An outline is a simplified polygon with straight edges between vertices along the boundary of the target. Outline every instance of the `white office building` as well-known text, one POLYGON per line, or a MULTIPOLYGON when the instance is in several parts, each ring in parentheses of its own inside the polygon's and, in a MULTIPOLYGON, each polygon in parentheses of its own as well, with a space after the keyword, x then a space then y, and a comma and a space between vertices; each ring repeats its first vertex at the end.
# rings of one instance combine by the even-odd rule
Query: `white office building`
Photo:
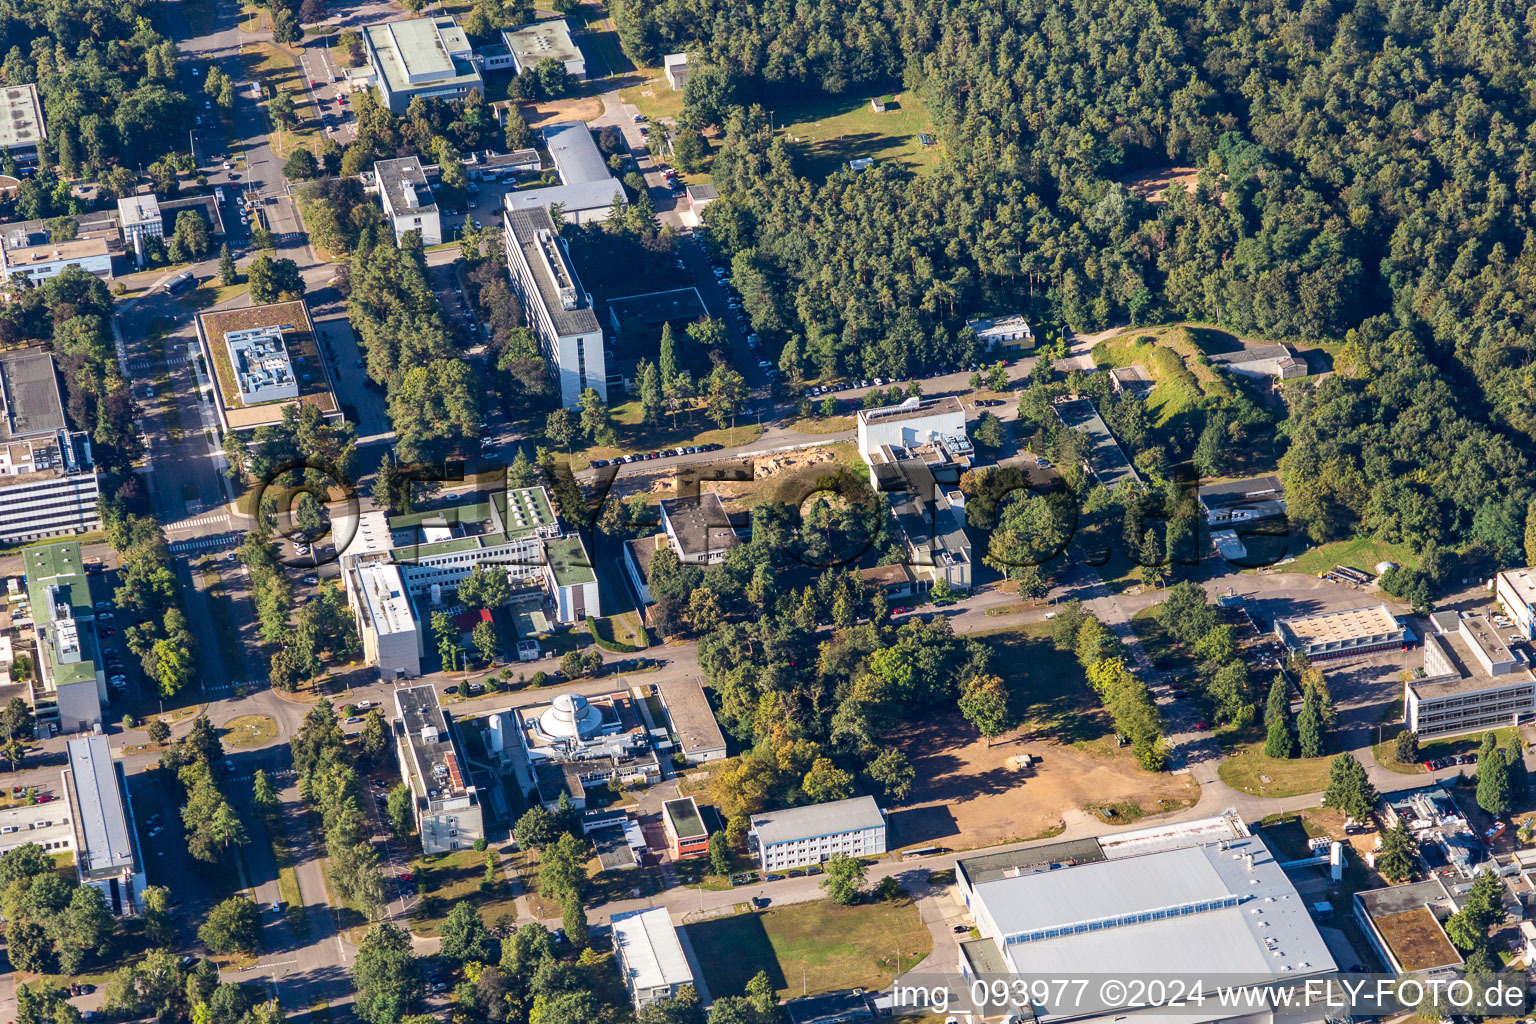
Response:
POLYGON ((137 253, 142 253, 141 242, 144 237, 164 238, 163 220, 157 197, 152 192, 120 198, 117 203, 122 236, 125 244, 137 253))
POLYGON ((510 191, 504 197, 505 210, 512 212, 546 211, 551 204, 560 203, 565 220, 578 224, 596 223, 608 219, 616 198, 622 204, 627 204, 628 200, 620 181, 613 176, 587 125, 579 121, 554 123, 543 129, 544 142, 561 182, 559 186, 510 191))
POLYGON ((804 806, 752 815, 748 835, 751 848, 758 854, 762 870, 767 871, 821 863, 838 854, 854 857, 882 854, 887 851, 887 827, 885 815, 872 797, 864 796, 845 800, 804 806))
MULTIPOLYGON (((591 295, 583 288, 564 241, 557 233, 546 209, 539 207, 520 211, 509 207, 503 213, 506 254, 514 288, 551 367, 562 407, 575 408, 583 391, 591 387, 607 402, 607 377, 602 328, 595 314, 591 295)), ((528 193, 508 192, 508 199, 528 193)))
POLYGON ((122 764, 112 758, 107 736, 96 735, 70 740, 67 746, 69 765, 62 777, 73 824, 77 873, 80 884, 94 886, 103 892, 115 915, 135 915, 138 900, 145 887, 146 878, 122 764))
POLYGON ((0 543, 15 543, 99 529, 99 483, 87 434, 68 430, 52 355, 42 349, 31 348, 0 355, 0 543))
POLYGON ((857 436, 859 451, 866 462, 873 465, 882 446, 912 448, 926 443, 941 442, 947 437, 966 437, 966 423, 964 407, 958 398, 950 396, 926 399, 914 396, 895 406, 859 410, 857 417, 857 436))
POLYGON ((46 138, 44 114, 36 86, 28 83, 0 87, 0 147, 20 164, 36 163, 38 143, 46 138))
POLYGON ((675 997, 682 986, 695 984, 693 974, 667 910, 659 907, 614 915, 611 922, 614 947, 624 982, 632 997, 636 1011, 647 1005, 675 997))
POLYGON ((455 737, 450 720, 440 707, 435 687, 429 684, 395 690, 395 727, 397 754, 403 782, 412 790, 413 809, 424 853, 431 854, 472 847, 475 841, 484 837, 483 817, 478 791, 469 778, 467 762, 455 737))
POLYGON ((70 267, 76 267, 107 280, 112 278, 112 260, 106 240, 100 237, 82 238, 39 245, 26 244, 24 235, 20 244, 13 244, 16 240, 7 240, 0 248, 0 281, 22 280, 34 286, 57 276, 70 267))
POLYGON ((484 93, 484 82, 467 37, 451 16, 443 15, 391 22, 363 28, 363 42, 373 81, 384 106, 397 115, 406 113, 411 100, 417 96, 445 100, 462 99, 473 90, 484 93))
POLYGON ((537 21, 519 27, 502 30, 501 35, 516 71, 521 74, 531 70, 544 60, 552 59, 560 63, 571 77, 581 80, 588 77, 583 54, 571 36, 568 24, 563 17, 537 21))
POLYGON ((354 614, 367 663, 376 666, 384 679, 420 677, 423 634, 399 567, 382 558, 349 565, 344 575, 347 600, 354 614))
POLYGON ((979 340, 989 349, 999 348, 1012 351, 1027 350, 1033 348, 1035 341, 1030 324, 1023 315, 1015 314, 990 318, 979 318, 968 321, 966 326, 971 328, 979 340))
POLYGON ((741 542, 733 527, 717 493, 706 491, 694 496, 661 499, 660 504, 661 524, 671 547, 682 563, 703 566, 722 562, 728 550, 741 542))
POLYGON ((1422 676, 1405 682, 1405 716, 1408 729, 1423 739, 1502 727, 1536 714, 1536 679, 1527 663, 1517 658, 1485 616, 1469 615, 1458 618, 1455 628, 1425 635, 1422 676))
POLYGON ((379 161, 374 164, 375 181, 386 216, 390 220, 397 244, 408 231, 419 231, 422 244, 427 246, 440 244, 443 240, 440 212, 418 156, 379 161))
POLYGON ((1536 639, 1536 566, 1500 571, 1495 578, 1495 596, 1504 613, 1514 622, 1516 630, 1527 639, 1536 639))
POLYGON ((51 802, 0 808, 0 856, 29 843, 34 843, 50 854, 76 851, 72 807, 62 799, 51 802))

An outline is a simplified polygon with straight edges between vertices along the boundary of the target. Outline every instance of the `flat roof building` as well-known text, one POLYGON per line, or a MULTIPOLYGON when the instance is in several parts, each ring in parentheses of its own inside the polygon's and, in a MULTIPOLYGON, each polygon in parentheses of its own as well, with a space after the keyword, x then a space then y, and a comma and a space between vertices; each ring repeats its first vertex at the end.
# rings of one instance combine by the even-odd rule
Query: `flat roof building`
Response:
POLYGON ((610 322, 616 336, 622 335, 624 323, 636 323, 646 327, 658 327, 669 322, 676 328, 681 328, 694 321, 708 317, 708 311, 696 288, 688 287, 611 299, 608 304, 610 322))
POLYGON ((1016 314, 989 318, 979 318, 968 321, 966 325, 988 349, 1000 348, 1006 351, 1025 351, 1034 348, 1035 341, 1030 324, 1024 316, 1016 314))
POLYGON ((1051 406, 1064 427, 1086 433, 1091 444, 1088 460, 1090 469, 1095 479, 1103 486, 1111 490, 1119 486, 1122 481, 1129 480, 1139 486, 1141 481, 1131 463, 1090 400, 1086 398, 1058 400, 1051 406))
POLYGON ((686 53, 665 54, 663 66, 664 75, 671 89, 675 91, 683 89, 686 84, 690 69, 689 59, 686 53))
POLYGON ((397 245, 408 231, 418 231, 423 245, 437 245, 443 241, 440 212, 418 156, 374 162, 375 183, 380 195, 384 211, 392 226, 397 245))
POLYGON ((761 867, 764 871, 821 863, 838 854, 854 857, 884 853, 887 849, 887 828, 885 815, 872 797, 863 796, 845 800, 809 805, 751 815, 749 835, 750 846, 759 856, 761 867))
POLYGON ((567 21, 563 17, 538 21, 516 28, 502 29, 501 37, 512 58, 515 70, 521 74, 532 69, 543 60, 552 59, 560 63, 571 77, 584 80, 587 75, 583 54, 572 38, 567 21))
POLYGON ((395 114, 405 113, 412 98, 463 99, 471 90, 484 92, 484 83, 466 35, 451 16, 444 15, 391 22, 363 28, 363 41, 366 54, 382 104, 395 114))
POLYGON ((633 999, 636 1010, 656 1002, 673 998, 684 985, 694 985, 693 974, 667 910, 659 907, 614 915, 611 921, 614 947, 625 985, 633 999))
POLYGON ((561 181, 559 186, 509 191, 502 197, 506 212, 547 211, 551 204, 561 203, 564 219, 577 224, 597 223, 609 218, 615 200, 624 206, 629 201, 620 182, 612 175, 585 122, 571 121, 548 125, 542 131, 545 145, 561 181))
POLYGON ((137 901, 146 884, 143 860, 140 855, 122 762, 112 759, 108 738, 98 735, 69 740, 67 747, 69 765, 63 775, 75 832, 77 873, 80 883, 101 889, 115 915, 135 915, 137 901))
POLYGON ((715 715, 703 690, 702 680, 695 675, 681 680, 657 684, 657 692, 668 715, 672 732, 677 740, 678 748, 690 764, 698 764, 723 759, 727 752, 726 742, 715 715))
MULTIPOLYGON (((1138 842, 1100 857, 1036 860, 972 882, 963 890, 982 940, 960 941, 961 973, 969 980, 999 973, 1060 978, 1099 970, 1108 963, 1127 974, 1217 980, 1228 985, 1262 987, 1336 972, 1337 967, 1301 896, 1267 845, 1229 817, 1140 830, 1138 842)), ((1084 999, 1049 993, 1033 1007, 1040 1021, 1109 1019, 1127 1012, 1129 1004, 1095 991, 1084 999)), ((1230 1015, 1230 1010, 1218 1010, 1191 1020, 1213 1020, 1230 1015)), ((1263 996, 1254 1009, 1278 1013, 1263 996)), ((1315 1014, 1294 1018, 1309 1021, 1322 1019, 1321 1007, 1315 1014)))
POLYGON ((644 716, 631 692, 622 690, 590 696, 573 693, 559 694, 547 703, 525 706, 505 713, 498 730, 505 733, 516 731, 527 763, 532 767, 540 801, 547 807, 555 807, 563 793, 580 809, 585 807, 585 788, 614 781, 650 784, 660 780, 660 761, 651 747, 644 716))
POLYGON ((77 267, 103 279, 109 280, 113 277, 111 256, 106 239, 94 237, 36 245, 13 246, 8 242, 0 246, 0 280, 8 281, 19 279, 35 285, 57 276, 70 267, 77 267))
POLYGON ((163 220, 158 200, 152 192, 119 198, 117 204, 121 230, 124 244, 134 252, 141 267, 144 261, 143 242, 145 237, 164 238, 163 220))
POLYGON ((424 642, 410 594, 403 581, 399 567, 385 560, 377 559, 352 564, 344 575, 349 605, 354 612, 366 662, 376 666, 384 679, 418 677, 421 673, 421 658, 424 642))
POLYGON ((957 397, 927 398, 913 396, 894 406, 859 410, 857 414, 857 437, 860 454, 869 464, 883 445, 908 447, 950 436, 966 436, 966 423, 964 407, 957 397))
POLYGON ((900 486, 893 488, 889 479, 882 481, 880 489, 887 494, 892 512, 906 545, 916 588, 929 590, 942 579, 951 587, 969 590, 973 580, 973 551, 964 527, 964 507, 958 489, 941 484, 932 466, 921 458, 902 458, 878 467, 888 472, 894 470, 900 486))
POLYGON ((1275 620, 1275 634, 1291 652, 1305 653, 1311 661, 1326 661, 1406 649, 1409 641, 1408 631, 1383 603, 1370 606, 1323 612, 1315 614, 1275 620))
POLYGON ((1235 351, 1222 353, 1206 353, 1207 357, 1211 363, 1243 376, 1254 377, 1270 377, 1287 380, 1307 375, 1307 366, 1286 344, 1273 344, 1246 345, 1235 351))
POLYGON ((663 823, 673 858, 677 859, 707 855, 709 833, 693 797, 683 797, 663 802, 663 823))
POLYGON ((67 733, 92 729, 102 723, 102 707, 107 701, 106 677, 94 625, 94 609, 78 541, 71 541, 26 548, 22 555, 35 631, 39 680, 33 687, 33 702, 39 721, 56 721, 60 731, 67 733))
POLYGON ((1388 972, 1396 974, 1424 971, 1433 975, 1461 966, 1463 960, 1444 932, 1443 923, 1460 908, 1440 878, 1433 877, 1421 882, 1355 893, 1352 902, 1356 921, 1388 972))
MULTIPOLYGON (((607 377, 603 335, 589 294, 582 285, 564 240, 557 234, 546 208, 514 209, 509 205, 503 213, 506 254, 514 288, 551 367, 562 407, 575 408, 583 391, 590 388, 607 401, 607 377)), ((508 192, 509 198, 530 193, 508 192)))
POLYGON ((723 562, 727 550, 741 543, 717 493, 706 491, 693 496, 661 499, 659 504, 662 528, 679 560, 686 564, 707 565, 723 562))
POLYGON ((77 851, 72 806, 64 800, 0 808, 0 855, 34 842, 50 855, 77 851))
POLYGON ((0 355, 0 543, 17 543, 100 528, 98 479, 88 434, 68 429, 62 395, 52 355, 41 348, 27 348, 0 355))
POLYGON ((440 708, 435 687, 429 684, 395 690, 397 753, 402 779, 412 790, 412 804, 424 853, 430 854, 468 848, 485 835, 478 790, 469 778, 467 762, 455 737, 450 717, 440 708))
POLYGON ((1525 661, 1517 659, 1485 616, 1471 615, 1460 617, 1455 628, 1424 636, 1423 676, 1405 682, 1405 716, 1408 729, 1423 739, 1514 724, 1520 717, 1536 714, 1536 678, 1525 661))
POLYGON ((43 111, 36 86, 32 83, 0 87, 0 147, 21 163, 36 161, 38 143, 47 137, 43 111))
POLYGON ((1519 633, 1527 639, 1536 639, 1536 567, 1525 567, 1500 571, 1495 575, 1495 596, 1504 613, 1513 621, 1519 633))
POLYGON ((326 420, 340 420, 343 415, 333 389, 328 369, 320 354, 305 302, 298 300, 199 314, 196 319, 199 346, 214 378, 215 407, 224 430, 250 431, 282 422, 284 409, 300 403, 317 408, 326 420))

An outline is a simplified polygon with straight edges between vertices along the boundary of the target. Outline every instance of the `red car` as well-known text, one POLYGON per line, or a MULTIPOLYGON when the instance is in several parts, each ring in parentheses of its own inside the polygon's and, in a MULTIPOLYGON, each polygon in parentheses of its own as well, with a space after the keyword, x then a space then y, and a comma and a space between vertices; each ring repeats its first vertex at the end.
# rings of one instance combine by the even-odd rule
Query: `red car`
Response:
POLYGON ((50 794, 39 794, 35 797, 38 803, 46 803, 54 801, 56 798, 50 794))
POLYGON ((415 879, 411 872, 402 872, 398 877, 401 882, 411 882, 415 879))
POLYGON ((1210 723, 1204 720, 1196 721, 1194 728, 1198 731, 1209 731, 1211 727, 1210 723))

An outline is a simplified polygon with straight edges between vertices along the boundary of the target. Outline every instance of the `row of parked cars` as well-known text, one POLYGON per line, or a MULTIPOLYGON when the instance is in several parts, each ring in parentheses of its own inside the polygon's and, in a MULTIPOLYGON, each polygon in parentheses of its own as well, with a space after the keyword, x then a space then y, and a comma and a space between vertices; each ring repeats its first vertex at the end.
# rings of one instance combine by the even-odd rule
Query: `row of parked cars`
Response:
MULTIPOLYGON (((903 376, 890 378, 879 377, 856 379, 809 387, 806 392, 807 398, 850 390, 907 383, 912 378, 903 376)), ((979 372, 980 366, 972 363, 969 367, 961 366, 935 370, 923 380, 963 372, 979 372)), ((982 400, 975 403, 979 406, 1000 406, 1004 403, 1000 400, 982 400)), ((1008 361, 1003 361, 1006 366, 1008 361)))
POLYGON ((696 446, 685 446, 649 452, 636 453, 618 457, 612 460, 596 459, 591 462, 592 468, 599 468, 611 465, 626 464, 718 450, 724 446, 715 442, 696 446))
POLYGON ((1462 765, 1476 765, 1477 758, 1475 754, 1465 754, 1461 755, 1454 755, 1443 758, 1426 760, 1423 765, 1427 771, 1433 772, 1444 768, 1462 765))

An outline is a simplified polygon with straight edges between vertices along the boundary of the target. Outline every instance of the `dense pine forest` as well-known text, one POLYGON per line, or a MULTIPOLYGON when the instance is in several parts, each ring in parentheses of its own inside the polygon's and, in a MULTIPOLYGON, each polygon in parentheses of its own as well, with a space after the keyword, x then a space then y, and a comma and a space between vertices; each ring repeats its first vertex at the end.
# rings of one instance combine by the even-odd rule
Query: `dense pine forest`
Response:
POLYGON ((795 343, 812 370, 894 374, 966 353, 964 318, 1015 309, 1086 332, 1117 324, 1189 319, 1219 324, 1248 337, 1340 343, 1335 375, 1293 405, 1284 464, 1299 522, 1319 540, 1365 526, 1384 535, 1518 553, 1526 505, 1533 394, 1531 171, 1536 168, 1536 7, 1526 3, 1287 0, 1009 0, 725 3, 714 0, 616 0, 620 39, 638 61, 686 48, 710 66, 689 85, 685 121, 719 130, 712 174, 726 197, 707 217, 733 259, 754 322, 795 343), (811 181, 797 173, 795 148, 769 125, 774 101, 816 91, 857 98, 898 89, 922 96, 945 152, 937 171, 916 175, 893 165, 811 181), (1199 168, 1198 181, 1156 205, 1132 194, 1126 180, 1172 164, 1199 168))

